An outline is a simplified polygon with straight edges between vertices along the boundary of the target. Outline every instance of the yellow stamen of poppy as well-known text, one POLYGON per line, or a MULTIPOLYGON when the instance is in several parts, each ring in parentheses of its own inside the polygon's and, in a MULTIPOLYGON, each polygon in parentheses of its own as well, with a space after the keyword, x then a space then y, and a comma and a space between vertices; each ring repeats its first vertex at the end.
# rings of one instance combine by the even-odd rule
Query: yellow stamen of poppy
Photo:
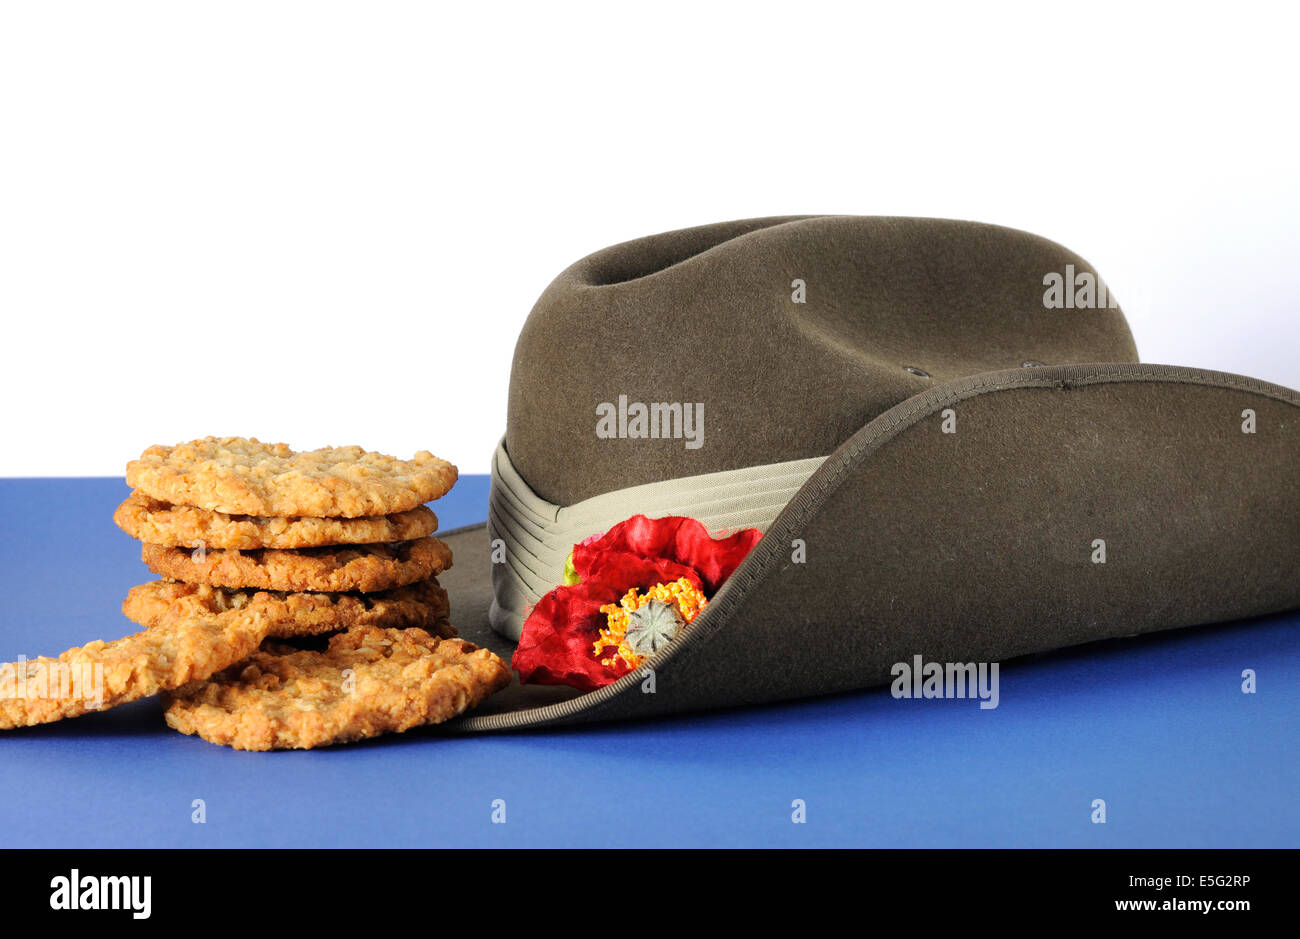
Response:
POLYGON ((606 667, 621 663, 629 669, 636 669, 645 659, 629 646, 626 639, 631 614, 653 601, 674 605, 686 624, 691 623, 708 602, 701 591, 693 585, 689 578, 684 577, 672 582, 655 584, 643 594, 633 587, 621 599, 619 604, 605 604, 599 610, 607 616, 607 628, 601 630, 598 640, 594 643, 593 652, 606 667), (606 648, 614 648, 614 654, 608 657, 600 657, 606 648))

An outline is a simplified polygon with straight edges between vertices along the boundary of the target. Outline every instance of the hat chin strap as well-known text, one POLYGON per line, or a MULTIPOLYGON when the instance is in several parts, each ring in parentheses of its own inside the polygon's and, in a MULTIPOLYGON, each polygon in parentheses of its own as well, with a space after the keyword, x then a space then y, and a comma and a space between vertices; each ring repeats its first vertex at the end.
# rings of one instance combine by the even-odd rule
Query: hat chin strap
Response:
POLYGON ((502 439, 493 456, 488 531, 491 544, 493 599, 489 613, 492 629, 517 642, 528 611, 546 593, 562 582, 565 562, 574 545, 592 535, 601 534, 635 514, 653 517, 680 515, 698 519, 715 535, 753 526, 764 531, 826 458, 820 457, 666 480, 605 493, 566 507, 547 502, 533 492, 511 463, 502 439))

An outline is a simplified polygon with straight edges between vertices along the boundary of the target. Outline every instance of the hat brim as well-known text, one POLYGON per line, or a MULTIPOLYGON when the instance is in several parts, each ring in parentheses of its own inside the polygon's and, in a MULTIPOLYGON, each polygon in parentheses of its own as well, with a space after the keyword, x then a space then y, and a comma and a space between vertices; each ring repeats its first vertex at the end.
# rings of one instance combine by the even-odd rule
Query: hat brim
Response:
MULTIPOLYGON (((819 695, 888 683, 897 662, 995 662, 1080 643, 1255 616, 1300 606, 1300 394, 1282 386, 1224 373, 1160 365, 1102 364, 1015 369, 951 381, 905 401, 865 425, 824 462, 687 632, 647 662, 655 677, 649 688, 639 671, 593 692, 515 684, 448 729, 491 731, 642 717, 819 695)), ((478 525, 443 535, 455 554, 455 566, 439 577, 451 597, 452 619, 465 638, 510 658, 514 645, 489 629, 490 553, 486 528, 478 525)))

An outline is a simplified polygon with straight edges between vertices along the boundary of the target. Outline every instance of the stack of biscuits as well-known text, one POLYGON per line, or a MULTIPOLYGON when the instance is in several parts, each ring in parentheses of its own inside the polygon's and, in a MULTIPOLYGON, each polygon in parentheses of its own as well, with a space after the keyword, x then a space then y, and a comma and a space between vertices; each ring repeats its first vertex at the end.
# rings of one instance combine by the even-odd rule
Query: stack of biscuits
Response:
MULTIPOLYGON (((180 731, 241 749, 306 748, 367 737, 453 718, 510 682, 510 671, 500 657, 458 639, 449 619, 448 597, 436 577, 452 564, 450 548, 434 536, 438 519, 424 503, 442 497, 457 480, 457 468, 423 450, 408 461, 351 447, 300 452, 251 438, 207 438, 170 447, 152 446, 126 468, 133 491, 113 515, 118 526, 143 543, 142 559, 160 579, 132 588, 123 604, 124 615, 147 628, 141 633, 108 643, 97 641, 54 658, 19 663, 30 674, 45 670, 103 668, 100 708, 163 692, 167 724, 180 731)), ((28 697, 0 702, 0 727, 40 723, 86 712, 85 702, 28 697)))
POLYGON ((270 621, 270 638, 288 639, 327 634, 356 626, 419 627, 445 638, 456 635, 448 623, 449 601, 436 576, 451 565, 451 550, 434 536, 438 518, 424 503, 443 496, 457 480, 457 468, 424 452, 407 462, 353 448, 333 448, 300 455, 282 444, 268 445, 245 438, 208 439, 172 447, 153 447, 127 466, 127 483, 135 489, 114 514, 116 524, 143 544, 142 561, 161 579, 132 588, 122 608, 125 616, 144 626, 155 626, 166 621, 237 610, 264 612, 270 621))

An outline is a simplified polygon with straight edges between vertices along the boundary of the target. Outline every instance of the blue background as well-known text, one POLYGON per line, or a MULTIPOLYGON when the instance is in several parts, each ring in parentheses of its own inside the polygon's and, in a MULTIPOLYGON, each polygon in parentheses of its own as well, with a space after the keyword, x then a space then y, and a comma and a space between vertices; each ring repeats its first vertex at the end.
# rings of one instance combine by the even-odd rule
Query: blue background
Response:
MULTIPOLYGON (((1002 665, 1000 708, 981 712, 973 701, 897 701, 881 690, 785 705, 577 730, 460 737, 423 731, 314 752, 241 753, 170 731, 155 700, 53 725, 0 733, 0 845, 6 846, 765 846, 987 846, 1180 847, 1297 846, 1300 842, 1300 696, 1300 615, 1291 614, 1087 647, 1002 665), (1241 694, 1242 669, 1258 671, 1258 694, 1241 694), (1107 824, 1090 823, 1092 799, 1107 800, 1107 824), (807 803, 807 824, 790 821, 795 798, 807 803), (194 798, 206 802, 206 824, 190 821, 194 798), (490 822, 495 799, 506 800, 506 824, 490 822)), ((0 630, 0 658, 43 654, 136 631, 119 611, 128 587, 151 579, 134 542, 111 523, 111 513, 128 491, 122 479, 0 480, 0 567, 6 611, 0 630)), ((486 517, 486 477, 466 477, 436 507, 444 530, 486 517)))

